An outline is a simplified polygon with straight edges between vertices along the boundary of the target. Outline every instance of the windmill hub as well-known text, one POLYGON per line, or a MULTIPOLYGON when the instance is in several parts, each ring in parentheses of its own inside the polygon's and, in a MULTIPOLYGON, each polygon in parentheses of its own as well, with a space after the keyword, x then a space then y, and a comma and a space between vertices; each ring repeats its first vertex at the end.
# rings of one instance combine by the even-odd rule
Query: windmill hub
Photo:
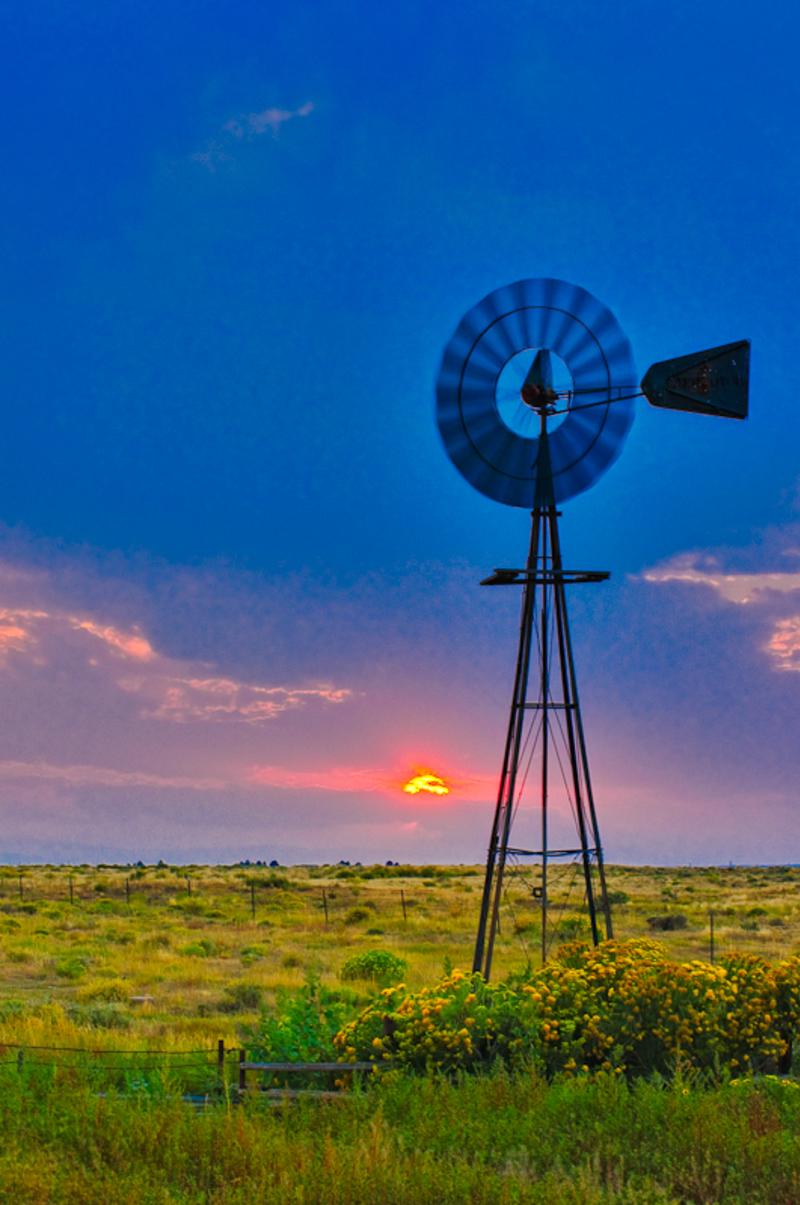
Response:
POLYGON ((542 406, 551 417, 547 428, 553 433, 566 417, 567 402, 573 391, 572 376, 565 362, 557 354, 532 346, 514 352, 499 370, 494 388, 494 397, 497 413, 505 428, 515 435, 534 440, 540 435, 542 406), (543 365, 545 355, 549 358, 549 369, 543 365))
POLYGON ((542 416, 554 413, 558 396, 553 386, 553 376, 551 354, 548 349, 540 349, 536 354, 520 391, 522 402, 542 416))

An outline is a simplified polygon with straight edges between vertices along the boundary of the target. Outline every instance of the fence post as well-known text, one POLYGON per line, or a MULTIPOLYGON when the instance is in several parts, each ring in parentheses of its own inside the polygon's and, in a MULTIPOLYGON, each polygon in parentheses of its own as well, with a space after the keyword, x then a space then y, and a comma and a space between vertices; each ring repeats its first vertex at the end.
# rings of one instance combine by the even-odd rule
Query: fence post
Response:
POLYGON ((191 882, 191 878, 188 876, 186 876, 186 882, 187 892, 188 896, 191 896, 192 892, 191 882))
POLYGON ((406 903, 405 898, 404 891, 401 887, 400 893, 402 909, 404 922, 408 923, 407 922, 407 914, 406 903))
POLYGON ((217 1044, 217 1064, 220 1087, 224 1094, 226 1085, 225 1068, 225 1044, 224 1039, 220 1038, 217 1044))
POLYGON ((69 890, 69 901, 71 905, 74 903, 73 878, 70 875, 68 880, 69 890))
POLYGON ((713 908, 709 912, 709 951, 710 961, 713 965, 715 961, 715 914, 713 908))
POLYGON ((126 904, 130 905, 130 880, 126 876, 125 885, 126 904))
POLYGON ((256 912, 255 885, 255 883, 253 880, 250 885, 251 903, 251 911, 252 919, 255 920, 256 912))
POLYGON ((242 1048, 239 1052, 239 1091, 243 1093, 246 1089, 246 1067, 245 1069, 246 1053, 242 1048))
POLYGON ((326 890, 323 887, 322 892, 322 902, 324 911, 325 921, 325 925, 328 926, 329 922, 328 906, 326 890))
POLYGON ((24 1060, 24 1051, 21 1047, 17 1053, 17 1069, 20 1074, 23 1070, 24 1060))
POLYGON ((24 900, 23 877, 21 871, 18 876, 18 882, 19 896, 20 900, 24 900))

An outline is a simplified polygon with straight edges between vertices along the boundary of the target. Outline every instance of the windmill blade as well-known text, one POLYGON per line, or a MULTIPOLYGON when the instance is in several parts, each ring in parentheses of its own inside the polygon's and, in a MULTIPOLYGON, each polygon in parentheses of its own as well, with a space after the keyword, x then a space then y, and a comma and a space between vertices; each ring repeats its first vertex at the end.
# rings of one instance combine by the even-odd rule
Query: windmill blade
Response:
POLYGON ((650 367, 641 384, 642 391, 652 406, 743 420, 748 416, 750 341, 742 340, 654 364, 650 367))

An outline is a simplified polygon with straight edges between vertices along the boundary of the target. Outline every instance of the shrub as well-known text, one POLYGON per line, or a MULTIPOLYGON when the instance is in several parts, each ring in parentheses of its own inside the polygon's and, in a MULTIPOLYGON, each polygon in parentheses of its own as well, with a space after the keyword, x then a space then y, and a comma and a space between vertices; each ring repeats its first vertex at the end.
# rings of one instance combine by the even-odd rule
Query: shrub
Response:
POLYGON ((69 1019, 78 1025, 101 1029, 128 1029, 131 1025, 131 1017, 113 1004, 106 1003, 85 1006, 77 1004, 67 1006, 66 1012, 69 1019))
POLYGON ((588 936, 589 930, 589 925, 587 919, 583 917, 571 915, 563 917, 553 924, 554 930, 558 937, 567 940, 573 939, 580 936, 588 936))
POLYGON ((476 1071, 500 1061, 510 1067, 534 1064, 547 1075, 602 1071, 629 1076, 695 1071, 717 1074, 728 1068, 734 1074, 772 1070, 785 1065, 800 1031, 800 958, 772 967, 758 957, 740 956, 714 966, 700 961, 681 963, 668 961, 657 943, 648 940, 636 942, 605 942, 594 949, 574 943, 562 949, 557 960, 504 983, 486 983, 481 976, 452 972, 435 987, 410 994, 403 985, 383 990, 380 998, 336 1034, 335 1044, 342 1060, 364 1059, 414 1070, 476 1071))
POLYGON ((609 905, 613 906, 618 905, 623 905, 628 903, 630 899, 629 894, 621 890, 607 891, 607 898, 609 905))
POLYGON ((186 915, 195 916, 202 916, 207 914, 206 906, 203 901, 192 896, 176 899, 171 899, 168 905, 186 915))
POLYGON ((341 968, 340 975, 343 980, 371 980, 378 983, 398 982, 406 972, 407 964, 405 960, 386 950, 374 949, 350 957, 341 968))
POLYGON ((205 958, 214 956, 217 952, 216 946, 211 940, 204 938, 183 947, 180 951, 181 955, 205 958))
POLYGON ((688 921, 686 915, 679 913, 670 913, 668 914, 655 916, 647 918, 647 923, 653 930, 660 931, 669 931, 682 930, 688 928, 688 921))
POLYGON ((225 999, 218 1007, 218 1011, 224 1013, 233 1013, 258 1010, 261 1006, 263 1001, 264 989, 256 984, 240 982, 229 986, 225 989, 225 999))
POLYGON ((88 968, 89 964, 89 959, 84 956, 74 956, 58 959, 55 964, 55 972, 59 977, 71 980, 76 980, 82 977, 88 968))
POLYGON ((267 947, 259 943, 254 943, 242 948, 240 957, 243 963, 249 965, 264 958, 267 953, 267 947))
POLYGON ((76 998, 79 1003, 83 1004, 119 1002, 127 1000, 130 994, 130 987, 123 979, 116 979, 88 983, 76 991, 76 998))
POLYGON ((350 924, 354 924, 362 922, 370 918, 371 913, 368 909, 362 906, 355 906, 348 911, 344 918, 345 923, 350 924))
POLYGON ((252 885, 257 888, 276 889, 288 889, 292 887, 292 881, 286 876, 272 873, 264 876, 250 876, 247 880, 248 886, 252 885))

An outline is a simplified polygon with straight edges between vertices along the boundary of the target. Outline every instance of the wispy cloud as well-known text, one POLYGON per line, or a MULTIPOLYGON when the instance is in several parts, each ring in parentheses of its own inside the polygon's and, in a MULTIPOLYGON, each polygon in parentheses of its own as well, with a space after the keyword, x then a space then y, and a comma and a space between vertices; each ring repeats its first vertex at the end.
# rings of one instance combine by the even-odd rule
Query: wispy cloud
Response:
MULTIPOLYGON (((376 766, 331 766, 313 769, 294 769, 268 764, 251 766, 246 779, 253 784, 292 790, 319 790, 351 794, 374 793, 393 796, 408 803, 408 795, 403 795, 403 785, 408 779, 408 768, 399 769, 376 766)), ((446 777, 453 801, 485 801, 493 796, 497 781, 494 775, 453 776, 448 773, 446 777)))
MULTIPOLYGON (((679 556, 644 571, 642 575, 643 580, 655 584, 672 583, 705 586, 715 591, 721 599, 734 605, 756 609, 762 620, 772 625, 771 635, 762 649, 767 653, 774 669, 800 672, 800 615, 786 615, 787 606, 792 605, 791 596, 800 592, 800 572, 765 571, 748 573, 725 573, 716 557, 694 553, 679 556)), ((796 557, 799 550, 793 546, 782 550, 786 557, 796 557)))
POLYGON ((248 782, 262 786, 270 786, 282 789, 304 789, 351 793, 361 793, 384 792, 393 788, 393 776, 380 768, 370 768, 351 766, 337 766, 315 769, 291 769, 275 765, 255 765, 248 772, 248 782))
POLYGON ((339 704, 352 696, 350 690, 326 684, 308 687, 270 686, 255 685, 223 677, 163 677, 122 678, 119 683, 123 690, 151 697, 154 702, 143 712, 149 717, 177 722, 238 720, 253 723, 274 719, 283 712, 300 707, 313 700, 339 704))
POLYGON ((61 765, 43 761, 29 762, 9 760, 0 760, 0 780, 33 780, 59 782, 69 786, 118 788, 123 787, 194 790, 201 791, 223 790, 233 785, 222 780, 211 778, 198 778, 176 775, 161 775, 136 771, 120 770, 92 765, 61 765))
POLYGON ((294 119, 307 117, 314 111, 314 105, 310 100, 293 110, 270 107, 258 112, 252 112, 246 115, 231 119, 224 124, 223 129, 236 139, 241 140, 247 137, 256 137, 268 131, 276 138, 281 126, 294 119))
POLYGON ((719 567, 715 558, 702 557, 698 554, 684 554, 642 572, 642 579, 653 584, 670 583, 680 583, 711 587, 726 601, 739 605, 766 601, 770 594, 787 594, 800 591, 800 572, 725 573, 719 567))
POLYGON ((105 621, 102 617, 29 607, 0 608, 0 667, 21 669, 28 659, 38 666, 80 662, 96 671, 104 671, 105 681, 123 693, 139 700, 141 718, 183 723, 233 721, 255 724, 274 719, 284 712, 315 702, 338 705, 352 697, 352 690, 329 683, 293 684, 248 682, 231 677, 210 674, 208 664, 161 656, 138 624, 126 629, 105 621))
POLYGON ((268 132, 275 139, 284 125, 292 121, 308 117, 314 110, 314 104, 310 100, 294 109, 288 109, 272 106, 262 110, 238 115, 227 120, 223 125, 219 136, 210 140, 204 149, 190 154, 190 159, 211 172, 215 172, 225 164, 233 161, 236 144, 256 139, 268 132))

